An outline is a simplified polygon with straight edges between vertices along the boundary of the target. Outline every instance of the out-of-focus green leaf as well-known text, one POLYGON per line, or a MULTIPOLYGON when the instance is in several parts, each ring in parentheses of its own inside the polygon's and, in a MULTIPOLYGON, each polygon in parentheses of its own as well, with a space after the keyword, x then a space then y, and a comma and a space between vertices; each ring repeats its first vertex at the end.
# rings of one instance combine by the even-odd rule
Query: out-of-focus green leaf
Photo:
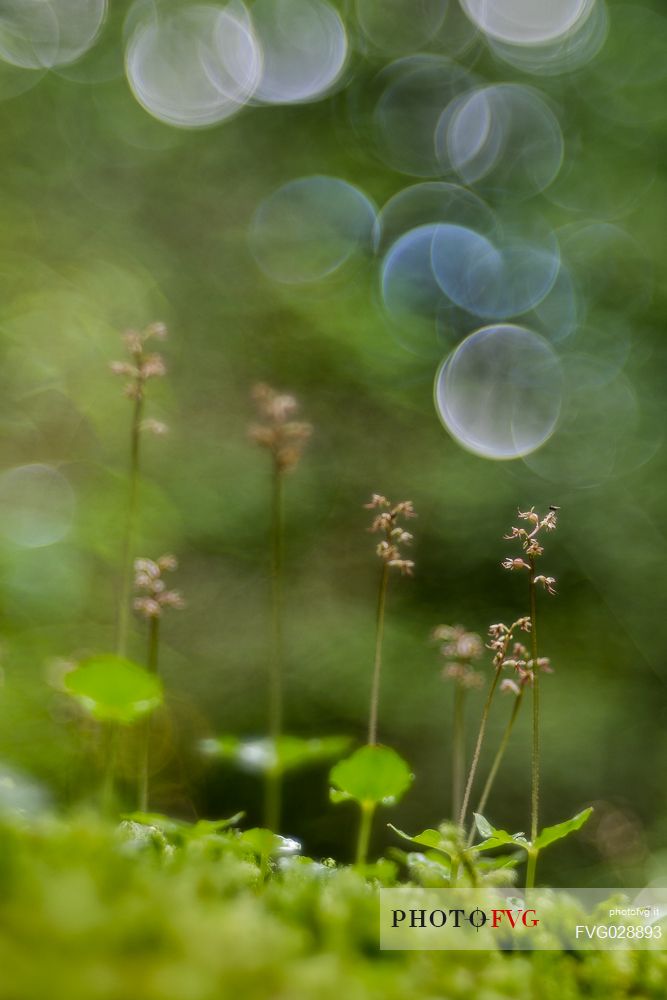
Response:
POLYGON ((158 813, 136 811, 123 815, 123 820, 144 826, 156 828, 168 836, 175 836, 183 840, 191 840, 216 834, 221 832, 238 823, 243 818, 244 813, 240 812, 228 818, 217 820, 210 820, 202 819, 193 824, 186 821, 177 819, 158 813))
POLYGON ((276 740, 268 738, 245 740, 232 736, 226 736, 204 740, 200 745, 202 752, 207 755, 230 761, 242 769, 252 773, 264 774, 268 773, 280 774, 305 768, 342 755, 348 748, 351 742, 350 737, 336 736, 305 738, 286 735, 276 740))
POLYGON ((412 879, 424 887, 440 888, 449 884, 451 869, 450 861, 438 852, 428 851, 427 853, 409 852, 404 856, 404 862, 412 879))
POLYGON ((280 836, 265 828, 252 828, 242 833, 239 838, 242 844, 246 845, 258 857, 264 860, 279 855, 291 855, 297 853, 301 846, 298 841, 280 836))
POLYGON ((124 821, 144 826, 157 828, 162 832, 166 834, 174 834, 186 830, 190 825, 185 821, 172 818, 163 814, 150 812, 136 811, 123 814, 121 818, 124 821))
POLYGON ((414 777, 404 759, 391 748, 379 745, 362 747, 349 757, 336 764, 330 771, 330 780, 333 786, 331 793, 331 801, 338 802, 348 798, 367 805, 391 805, 400 800, 411 784, 414 777))
POLYGON ((158 677, 136 663, 109 653, 85 660, 65 676, 64 685, 68 692, 78 699, 91 716, 99 721, 128 725, 147 715, 163 702, 162 683, 158 677))
POLYGON ((191 828, 191 835, 194 839, 199 836, 207 836, 218 833, 238 824, 243 818, 245 813, 241 811, 230 817, 218 820, 198 820, 191 828))

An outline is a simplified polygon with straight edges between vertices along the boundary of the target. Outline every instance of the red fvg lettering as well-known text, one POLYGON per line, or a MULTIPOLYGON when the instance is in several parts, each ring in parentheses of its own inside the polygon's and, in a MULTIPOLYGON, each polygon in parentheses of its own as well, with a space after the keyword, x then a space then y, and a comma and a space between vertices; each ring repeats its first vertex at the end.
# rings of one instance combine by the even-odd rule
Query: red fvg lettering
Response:
POLYGON ((505 915, 509 924, 514 929, 519 921, 526 927, 535 927, 540 921, 535 917, 536 912, 533 908, 523 911, 516 911, 509 909, 492 909, 492 928, 498 928, 502 921, 505 915))

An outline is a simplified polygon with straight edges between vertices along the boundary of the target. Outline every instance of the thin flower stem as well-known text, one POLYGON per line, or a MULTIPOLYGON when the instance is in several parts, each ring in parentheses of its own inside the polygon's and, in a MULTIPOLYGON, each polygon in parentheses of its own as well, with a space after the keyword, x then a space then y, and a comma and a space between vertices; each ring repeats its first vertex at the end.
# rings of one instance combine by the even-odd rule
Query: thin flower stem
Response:
POLYGON ((501 565, 508 570, 528 570, 528 594, 530 615, 531 651, 530 657, 523 666, 524 680, 532 682, 532 729, 530 842, 527 849, 528 855, 526 887, 534 886, 539 849, 535 849, 539 828, 540 786, 540 668, 548 666, 548 660, 540 661, 538 655, 537 619, 536 606, 536 587, 539 582, 549 594, 555 594, 555 578, 541 574, 536 576, 536 558, 543 554, 543 548, 537 537, 542 530, 551 531, 556 528, 558 507, 550 506, 547 514, 542 518, 533 509, 518 512, 519 518, 533 526, 530 530, 514 525, 506 538, 519 541, 526 557, 506 557, 501 565))
MULTIPOLYGON (((533 709, 532 744, 532 777, 531 800, 531 841, 533 845, 538 835, 539 821, 539 790, 540 768, 540 713, 538 651, 536 624, 536 601, 535 568, 534 559, 530 558, 529 589, 531 628, 531 652, 533 663, 532 675, 533 709)), ((534 888, 537 862, 539 853, 534 847, 528 853, 528 858, 526 874, 526 889, 534 888)))
POLYGON ((535 569, 534 559, 530 558, 529 588, 531 631, 531 653, 533 662, 532 677, 533 708, 532 729, 532 779, 531 802, 531 841, 535 840, 538 833, 539 809, 540 750, 540 700, 537 633, 536 624, 536 602, 535 569))
POLYGON ((465 702, 466 688, 460 683, 456 683, 455 688, 453 711, 452 738, 452 816, 458 816, 461 808, 465 775, 465 702))
MULTIPOLYGON (((139 773, 139 786, 138 807, 140 811, 147 812, 149 807, 149 773, 151 718, 147 717, 144 722, 142 734, 141 759, 139 773)), ((159 636, 159 617, 155 616, 149 619, 149 629, 147 659, 147 669, 154 674, 158 674, 159 636)))
MULTIPOLYGON (((272 489, 271 551, 271 648, 269 656, 269 708, 268 727, 276 758, 279 752, 279 743, 283 726, 283 667, 284 649, 283 626, 283 589, 284 531, 283 472, 278 462, 274 462, 272 489)), ((267 772, 265 790, 265 826, 276 832, 280 823, 282 788, 282 772, 278 766, 267 772)))
POLYGON ((128 505, 124 539, 123 543, 117 624, 116 652, 120 657, 126 653, 132 579, 132 570, 133 552, 137 527, 138 499, 140 464, 141 425, 143 409, 143 393, 138 385, 133 410, 131 431, 128 505))
POLYGON ((358 835, 356 857, 356 865, 361 866, 366 863, 375 809, 375 804, 371 802, 360 802, 361 812, 361 818, 358 835))
POLYGON ((272 653, 270 661, 270 683, 269 730, 273 739, 278 739, 282 733, 283 711, 283 627, 284 506, 283 501, 283 474, 277 464, 274 469, 272 489, 271 562, 271 611, 272 633, 272 653))
MULTIPOLYGON (((513 708, 502 738, 498 748, 477 806, 476 812, 483 815, 491 791, 510 739, 513 727, 519 712, 523 698, 524 689, 522 686, 519 693, 515 698, 513 708)), ((472 824, 466 847, 471 848, 474 839, 475 826, 472 824)))
POLYGON ((379 588, 376 618, 376 640, 369 717, 368 744, 372 746, 377 743, 377 733, 380 681, 382 662, 382 655, 387 588, 389 575, 389 567, 385 561, 382 566, 379 588))
POLYGON ((476 743, 468 775, 463 801, 458 820, 459 826, 464 826, 472 789, 478 765, 484 738, 492 700, 499 681, 503 664, 499 664, 496 668, 483 709, 476 743))

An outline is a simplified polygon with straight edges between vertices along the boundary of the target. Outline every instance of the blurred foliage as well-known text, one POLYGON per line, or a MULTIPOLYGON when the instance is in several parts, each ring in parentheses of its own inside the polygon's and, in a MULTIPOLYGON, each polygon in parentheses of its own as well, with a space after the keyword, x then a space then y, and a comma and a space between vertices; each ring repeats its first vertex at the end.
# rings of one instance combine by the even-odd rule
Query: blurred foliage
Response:
MULTIPOLYGON (((362 43, 348 4, 340 4, 354 51, 342 86, 326 100, 298 106, 251 107, 214 129, 181 131, 153 119, 136 103, 122 74, 123 24, 129 4, 117 2, 97 46, 81 63, 31 75, 24 91, 1 101, 3 225, 0 231, 1 468, 47 465, 54 475, 25 494, 0 489, 0 582, 4 685, 0 691, 0 758, 40 778, 63 807, 95 794, 103 741, 61 692, 64 663, 113 650, 116 591, 124 522, 130 406, 107 367, 121 352, 119 333, 160 319, 168 325, 168 377, 149 390, 148 410, 171 427, 167 439, 145 439, 139 556, 176 552, 187 609, 164 626, 161 662, 167 707, 156 716, 155 807, 188 818, 247 810, 250 826, 259 819, 260 791, 254 783, 198 756, 201 738, 263 735, 268 638, 269 464, 246 439, 251 386, 260 379, 296 394, 315 435, 287 485, 287 730, 305 738, 348 732, 363 740, 370 682, 377 567, 362 505, 374 490, 415 503, 415 577, 389 595, 379 738, 398 748, 418 777, 394 816, 402 829, 432 827, 448 814, 450 687, 443 684, 429 631, 440 621, 458 622, 483 634, 488 624, 524 614, 524 588, 498 568, 516 505, 563 508, 544 563, 558 580, 559 596, 541 609, 540 643, 556 670, 544 683, 543 819, 548 824, 595 801, 595 820, 541 875, 561 884, 640 884, 665 872, 667 736, 664 495, 665 267, 664 79, 651 75, 650 25, 626 37, 623 5, 609 4, 610 38, 598 57, 575 73, 538 79, 539 87, 559 110, 566 158, 554 190, 508 210, 519 220, 539 215, 557 230, 574 223, 620 225, 633 240, 631 253, 596 256, 584 252, 584 281, 603 294, 588 316, 608 337, 576 348, 601 366, 587 385, 575 429, 524 461, 493 462, 463 451, 439 425, 431 395, 437 361, 406 352, 395 339, 377 293, 377 262, 360 253, 322 282, 278 285, 262 274, 246 237, 257 206, 280 185, 306 174, 331 174, 357 185, 378 206, 411 182, 377 156, 364 101, 386 59, 362 43), (624 66, 636 74, 622 92, 608 90, 624 66)), ((405 995, 440 992, 446 964, 439 956, 387 958, 355 986, 374 908, 354 874, 344 874, 344 914, 316 932, 338 944, 315 956, 308 932, 244 891, 228 913, 217 901, 245 878, 246 862, 171 874, 114 853, 120 884, 84 858, 109 849, 107 834, 83 829, 29 845, 46 861, 31 861, 11 836, 0 858, 7 879, 10 855, 27 871, 28 896, 9 903, 23 944, 2 954, 6 978, 29 976, 36 997, 56 974, 73 997, 110 996, 136 965, 136 950, 150 955, 145 987, 154 997, 220 995, 220 984, 250 996, 269 981, 298 995, 405 995), (255 932, 295 959, 287 971, 252 942, 255 932), (33 967, 32 946, 49 938, 50 960, 33 967), (86 941, 84 967, 68 964, 68 949, 86 941), (49 888, 40 871, 43 862, 62 867, 49 888), (234 944, 219 952, 222 930, 234 944)), ((303 838, 313 856, 351 852, 348 818, 328 804, 324 765, 287 784, 284 832, 303 838)), ((520 720, 488 812, 494 825, 514 829, 528 816, 528 715, 520 720)), ((488 956, 451 974, 447 995, 529 996, 528 963, 488 956)), ((561 1000, 585 982, 591 996, 618 997, 636 974, 636 956, 592 957, 583 965, 556 957, 561 1000)), ((490 81, 525 78, 476 41, 465 62, 490 81)), ((136 620, 128 655, 142 663, 147 635, 136 620)), ((130 797, 135 748, 128 736, 121 764, 130 797)), ((501 701, 490 723, 489 748, 506 722, 501 701)))
POLYGON ((105 655, 85 660, 65 676, 65 685, 70 694, 77 698, 85 709, 98 721, 128 725, 150 713, 162 703, 163 694, 160 680, 142 667, 117 656, 105 655))
POLYGON ((549 1000, 571 1000, 583 996, 611 1000, 632 996, 658 1000, 664 995, 667 960, 663 952, 590 952, 579 955, 544 950, 530 955, 497 951, 449 953, 384 951, 378 961, 368 961, 377 944, 377 887, 394 884, 397 868, 388 862, 376 866, 371 885, 354 870, 316 862, 304 857, 273 859, 269 882, 257 857, 265 848, 254 835, 269 831, 230 834, 199 826, 177 836, 181 846, 172 847, 173 831, 127 822, 117 830, 80 815, 67 822, 43 821, 26 832, 6 824, 0 830, 0 955, 3 971, 0 996, 33 998, 56 994, 76 1000, 98 1000, 129 995, 154 1000, 202 999, 241 994, 245 997, 286 996, 295 998, 378 997, 392 998, 446 996, 457 1000, 471 996, 532 1000, 537 992, 549 1000))

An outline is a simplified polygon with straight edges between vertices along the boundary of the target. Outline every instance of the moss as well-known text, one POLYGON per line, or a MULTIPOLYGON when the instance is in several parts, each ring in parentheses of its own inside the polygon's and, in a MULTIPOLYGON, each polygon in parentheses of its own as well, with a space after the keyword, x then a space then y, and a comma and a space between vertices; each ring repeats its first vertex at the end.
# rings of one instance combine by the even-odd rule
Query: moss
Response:
POLYGON ((235 832, 197 836, 172 851, 145 837, 128 839, 128 832, 85 816, 66 821, 51 820, 28 829, 6 828, 1 832, 0 965, 0 1000, 44 1000, 45 996, 70 1000, 217 1000, 240 997, 244 1000, 340 1000, 404 1000, 440 997, 485 1000, 569 1000, 583 996, 611 1000, 633 996, 657 1000, 664 995, 667 956, 660 953, 588 953, 577 956, 555 952, 524 954, 378 951, 377 880, 370 883, 355 871, 295 858, 276 865, 266 882, 235 832))

